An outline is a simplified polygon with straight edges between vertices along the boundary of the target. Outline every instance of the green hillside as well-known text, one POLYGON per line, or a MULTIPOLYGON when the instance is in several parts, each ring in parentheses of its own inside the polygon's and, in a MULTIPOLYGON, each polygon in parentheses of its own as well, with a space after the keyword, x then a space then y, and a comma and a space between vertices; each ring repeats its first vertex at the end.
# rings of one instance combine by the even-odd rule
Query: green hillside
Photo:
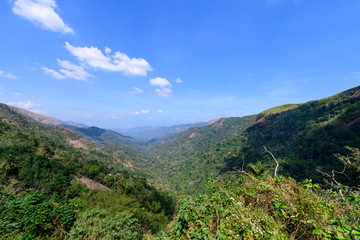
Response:
POLYGON ((223 118, 218 120, 210 125, 199 128, 192 128, 182 133, 170 136, 157 141, 149 146, 152 159, 150 166, 154 171, 159 173, 163 181, 170 187, 176 191, 184 193, 194 193, 203 188, 208 177, 215 177, 218 173, 216 165, 209 165, 201 161, 202 154, 220 142, 242 133, 246 127, 250 125, 254 119, 254 115, 240 118, 223 118))
POLYGON ((232 171, 234 167, 241 168, 243 157, 247 163, 261 161, 265 166, 273 168, 275 164, 270 155, 264 151, 264 145, 273 153, 280 163, 280 172, 285 175, 294 177, 299 180, 307 178, 311 178, 317 182, 322 181, 322 175, 317 172, 316 169, 329 173, 333 170, 342 171, 344 165, 333 155, 338 153, 346 155, 348 152, 344 146, 355 147, 360 147, 360 100, 359 96, 360 86, 324 99, 313 101, 298 105, 290 105, 290 109, 282 109, 279 111, 268 110, 256 116, 254 124, 245 130, 243 134, 227 141, 223 142, 204 154, 204 161, 219 163, 223 164, 221 171, 224 173, 228 171, 232 171))
POLYGON ((0 229, 1 239, 61 239, 65 238, 74 239, 90 237, 90 239, 109 238, 120 235, 124 239, 141 239, 142 235, 150 231, 155 233, 165 227, 171 217, 174 210, 173 200, 169 195, 149 185, 145 178, 135 176, 126 171, 121 169, 121 163, 110 154, 96 147, 77 134, 66 129, 40 124, 28 117, 20 114, 5 105, 1 103, 0 108, 0 229), (127 219, 125 226, 120 219, 127 219), (118 168, 113 168, 114 163, 118 164, 118 168))

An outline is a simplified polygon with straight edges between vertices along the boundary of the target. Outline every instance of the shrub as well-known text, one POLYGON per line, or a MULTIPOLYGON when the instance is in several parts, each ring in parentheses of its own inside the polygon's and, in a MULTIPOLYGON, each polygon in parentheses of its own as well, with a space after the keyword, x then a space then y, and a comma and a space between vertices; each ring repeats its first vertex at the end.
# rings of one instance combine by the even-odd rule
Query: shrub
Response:
POLYGON ((84 212, 80 218, 76 220, 74 226, 71 230, 67 239, 69 240, 80 239, 105 239, 117 239, 132 240, 141 239, 142 237, 137 219, 130 214, 124 212, 120 212, 113 216, 107 216, 107 211, 99 208, 95 208, 95 209, 84 212))

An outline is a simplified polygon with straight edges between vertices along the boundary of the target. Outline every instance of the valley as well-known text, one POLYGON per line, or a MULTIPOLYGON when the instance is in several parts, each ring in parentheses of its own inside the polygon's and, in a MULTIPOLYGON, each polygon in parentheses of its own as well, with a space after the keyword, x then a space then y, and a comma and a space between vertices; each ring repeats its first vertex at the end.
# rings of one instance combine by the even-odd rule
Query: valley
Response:
POLYGON ((248 236, 254 239, 264 236, 274 239, 295 238, 305 235, 307 239, 330 238, 335 234, 349 237, 358 236, 360 201, 359 193, 351 191, 359 187, 358 150, 360 143, 360 86, 326 98, 301 104, 293 104, 276 107, 254 115, 242 117, 222 118, 211 122, 184 125, 167 128, 165 136, 160 128, 142 129, 145 137, 136 139, 111 130, 65 122, 4 104, 0 104, 0 152, 1 184, 0 231, 5 238, 43 239, 48 237, 73 239, 77 236, 86 239, 94 239, 116 231, 120 239, 158 238, 163 239, 184 239, 191 238, 204 239, 208 236, 219 239, 242 239, 248 236), (329 220, 347 224, 352 230, 339 233, 329 220), (263 149, 264 145, 275 156, 279 163, 278 177, 273 176, 275 165, 273 158, 263 149), (262 216, 264 220, 260 229, 255 227, 257 216, 262 216), (331 218, 314 212, 323 212, 325 202, 331 218), (31 209, 37 209, 38 215, 31 215, 31 209), (165 230, 169 223, 173 230, 165 230), (176 134, 169 129, 178 129, 176 134), (144 144, 149 138, 153 140, 144 144))

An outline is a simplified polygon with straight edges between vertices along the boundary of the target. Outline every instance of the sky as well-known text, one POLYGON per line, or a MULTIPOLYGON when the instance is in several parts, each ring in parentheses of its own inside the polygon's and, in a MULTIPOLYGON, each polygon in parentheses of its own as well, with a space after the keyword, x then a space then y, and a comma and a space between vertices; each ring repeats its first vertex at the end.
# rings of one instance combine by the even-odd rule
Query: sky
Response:
POLYGON ((299 103, 323 98, 360 85, 360 1, 356 0, 157 0, 106 1, 86 0, 1 0, 0 8, 0 102, 66 121, 74 121, 93 126, 115 129, 154 125, 164 126, 255 114, 272 107, 290 103, 299 103))

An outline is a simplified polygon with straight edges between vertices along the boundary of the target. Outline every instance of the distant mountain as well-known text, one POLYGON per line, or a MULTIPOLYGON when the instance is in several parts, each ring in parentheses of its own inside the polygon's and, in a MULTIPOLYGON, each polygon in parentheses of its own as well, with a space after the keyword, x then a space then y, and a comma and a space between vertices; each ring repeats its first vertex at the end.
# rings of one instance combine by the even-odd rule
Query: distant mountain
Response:
POLYGON ((114 131, 118 132, 124 135, 129 136, 144 144, 145 142, 145 144, 149 141, 153 141, 153 139, 158 139, 174 134, 183 132, 191 128, 196 127, 201 127, 209 125, 209 123, 207 122, 196 122, 198 123, 183 124, 171 126, 172 127, 152 126, 138 127, 127 129, 115 129, 114 131))
POLYGON ((96 127, 89 127, 84 124, 79 123, 70 121, 62 121, 54 118, 48 117, 26 110, 20 108, 8 106, 13 110, 20 114, 24 115, 42 124, 64 128, 83 136, 86 140, 107 151, 111 151, 118 159, 122 159, 123 162, 127 162, 126 165, 132 165, 136 162, 143 162, 147 161, 147 157, 139 145, 130 137, 124 136, 118 133, 111 130, 103 129, 96 127))
POLYGON ((79 134, 86 138, 90 142, 101 148, 112 152, 117 155, 122 159, 125 159, 130 165, 137 162, 142 163, 148 161, 148 156, 138 144, 131 137, 125 136, 121 134, 114 131, 100 128, 94 126, 90 127, 78 127, 66 125, 61 126, 79 134))
POLYGON ((76 127, 81 128, 85 128, 90 127, 86 125, 81 123, 70 121, 61 121, 63 124, 76 127))
POLYGON ((149 163, 152 169, 162 175, 164 182, 167 182, 178 191, 189 193, 197 191, 200 185, 203 186, 206 182, 207 178, 210 177, 209 170, 200 160, 203 154, 220 142, 240 134, 254 121, 254 116, 247 116, 245 117, 221 118, 204 127, 195 127, 181 133, 168 136, 153 143, 148 146, 153 160, 149 163))
POLYGON ((62 124, 62 122, 60 120, 50 117, 45 116, 23 109, 11 106, 9 106, 11 109, 19 113, 27 116, 31 118, 40 123, 48 125, 52 125, 57 126, 62 124))

